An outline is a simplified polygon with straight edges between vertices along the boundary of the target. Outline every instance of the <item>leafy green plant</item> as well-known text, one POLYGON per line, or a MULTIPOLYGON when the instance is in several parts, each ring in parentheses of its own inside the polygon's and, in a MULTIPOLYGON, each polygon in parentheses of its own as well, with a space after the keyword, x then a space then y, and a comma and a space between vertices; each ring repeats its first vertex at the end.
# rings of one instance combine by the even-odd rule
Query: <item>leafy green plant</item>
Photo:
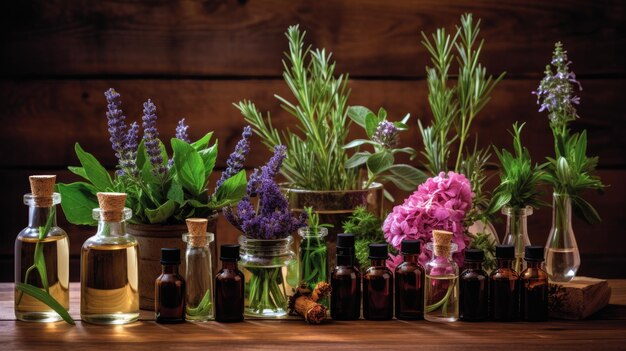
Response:
POLYGON ((347 77, 334 75, 335 63, 330 61, 332 54, 326 54, 326 50, 312 50, 310 46, 305 49, 303 44, 305 35, 297 25, 288 28, 286 35, 289 42, 289 52, 285 54, 283 77, 295 99, 294 103, 283 97, 274 95, 281 103, 281 107, 297 120, 297 132, 287 129, 281 132, 273 126, 270 115, 265 119, 252 102, 244 100, 234 105, 239 109, 246 120, 261 138, 263 143, 272 151, 275 145, 283 144, 287 145, 287 157, 281 172, 292 186, 309 190, 340 190, 357 189, 359 186, 357 169, 343 167, 349 158, 343 147, 346 143, 350 124, 346 113, 349 90, 347 86, 347 77))
MULTIPOLYGON (((389 181, 402 190, 412 191, 428 177, 423 172, 412 166, 405 164, 395 164, 395 154, 402 153, 410 154, 412 160, 417 153, 412 147, 398 148, 399 140, 399 132, 408 130, 407 124, 410 114, 406 115, 401 121, 391 122, 387 120, 387 112, 381 107, 377 115, 364 106, 351 106, 348 110, 348 116, 358 125, 364 128, 369 139, 355 139, 343 147, 347 149, 357 148, 357 152, 346 161, 345 168, 352 169, 365 165, 367 170, 367 180, 364 188, 369 187, 374 181, 389 181), (373 147, 373 152, 359 150, 363 145, 369 145, 373 147)), ((390 193, 385 189, 384 194, 391 201, 395 201, 390 193)))
POLYGON ((308 228, 301 229, 304 234, 300 247, 300 279, 301 283, 306 284, 308 288, 313 290, 318 282, 328 282, 327 267, 327 248, 323 238, 327 232, 327 228, 333 225, 319 223, 319 215, 313 211, 312 207, 306 207, 305 211, 308 217, 308 228))
MULTIPOLYGON (((369 266, 369 249, 368 245, 371 243, 381 243, 385 242, 384 233, 382 229, 382 219, 371 213, 364 206, 358 206, 351 216, 343 223, 343 229, 345 233, 349 233, 355 235, 355 254, 360 266, 364 268, 369 266)), ((394 251, 392 247, 390 247, 390 252, 394 251)))

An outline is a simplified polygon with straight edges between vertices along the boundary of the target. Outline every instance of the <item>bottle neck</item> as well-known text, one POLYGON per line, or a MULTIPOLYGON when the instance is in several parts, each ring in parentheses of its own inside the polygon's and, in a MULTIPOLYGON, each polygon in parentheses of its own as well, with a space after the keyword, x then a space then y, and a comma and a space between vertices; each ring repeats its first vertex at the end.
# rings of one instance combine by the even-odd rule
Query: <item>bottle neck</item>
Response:
POLYGON ((352 267, 354 264, 354 256, 350 255, 337 255, 337 266, 347 266, 352 267))
POLYGON ((178 274, 178 264, 166 264, 162 265, 162 273, 165 274, 178 274))
POLYGON ((466 259, 465 264, 466 269, 478 270, 482 270, 482 262, 480 261, 467 261, 466 259))
POLYGON ((371 259, 371 266, 373 267, 386 266, 385 261, 387 260, 383 259, 371 259))
MULTIPOLYGON (((49 207, 43 207, 29 206, 29 213, 28 226, 32 228, 36 228, 45 226, 49 215, 52 210, 55 206, 49 207)), ((53 216, 52 222, 52 226, 56 226, 57 223, 56 218, 56 211, 53 216)))
POLYGON ((419 254, 405 254, 403 255, 404 259, 404 262, 415 263, 419 263, 419 254))
POLYGON ((237 270, 237 261, 229 260, 222 260, 222 269, 229 270, 237 270))
POLYGON ((543 261, 526 261, 527 263, 527 268, 540 269, 544 268, 543 267, 543 261))
POLYGON ((527 223, 527 218, 532 212, 526 209, 507 209, 505 213, 507 218, 505 235, 520 236, 528 236, 527 223))
POLYGON ((124 220, 120 221, 109 222, 100 220, 98 226, 97 235, 102 236, 122 236, 126 235, 126 223, 124 220))
POLYGON ((514 260, 512 259, 505 259, 497 258, 497 263, 499 268, 504 268, 513 269, 513 264, 514 260))

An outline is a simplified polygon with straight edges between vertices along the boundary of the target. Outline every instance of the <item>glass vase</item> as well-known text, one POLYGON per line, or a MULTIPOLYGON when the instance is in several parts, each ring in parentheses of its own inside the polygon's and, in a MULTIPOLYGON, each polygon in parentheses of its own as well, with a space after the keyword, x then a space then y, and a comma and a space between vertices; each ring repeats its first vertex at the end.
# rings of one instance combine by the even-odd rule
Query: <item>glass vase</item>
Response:
POLYGON ((546 262, 545 267, 550 280, 556 282, 567 282, 574 278, 580 265, 580 256, 571 222, 571 200, 570 195, 553 193, 553 206, 552 227, 545 247, 546 253, 546 262))
POLYGON ((527 227, 527 217, 533 214, 533 209, 530 205, 524 208, 515 208, 506 206, 502 209, 502 213, 507 217, 506 230, 503 245, 510 245, 515 247, 515 260, 513 264, 513 269, 518 273, 525 269, 524 253, 525 247, 531 244, 529 239, 527 227))
POLYGON ((314 231, 311 227, 299 228, 298 233, 301 237, 299 252, 299 277, 298 281, 306 284, 312 291, 319 282, 328 282, 327 267, 327 249, 325 239, 328 233, 327 228, 321 227, 314 231))
POLYGON ((213 287, 212 258, 210 246, 214 239, 214 233, 206 233, 202 236, 193 235, 189 233, 183 234, 183 241, 187 243, 185 255, 186 269, 185 275, 186 287, 186 319, 194 321, 207 321, 213 319, 213 287))
POLYGON ((293 240, 291 236, 280 239, 252 239, 241 235, 239 241, 241 248, 241 259, 239 263, 240 269, 244 274, 245 282, 245 289, 244 294, 245 302, 244 313, 246 317, 269 318, 285 318, 288 313, 288 300, 298 283, 298 264, 292 248, 293 240))

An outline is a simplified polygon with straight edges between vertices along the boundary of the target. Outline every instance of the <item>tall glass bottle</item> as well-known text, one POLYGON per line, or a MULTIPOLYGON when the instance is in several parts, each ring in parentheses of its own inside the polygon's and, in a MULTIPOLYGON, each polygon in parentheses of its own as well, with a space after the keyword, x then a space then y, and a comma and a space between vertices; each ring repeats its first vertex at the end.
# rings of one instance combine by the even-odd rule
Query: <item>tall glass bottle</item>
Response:
POLYGON ((580 265, 580 256, 572 226, 571 199, 567 194, 561 194, 553 193, 553 208, 552 227, 545 247, 546 253, 546 263, 545 267, 551 281, 558 282, 567 282, 574 278, 580 265))
POLYGON ((459 270, 457 265, 452 258, 452 254, 457 250, 457 245, 451 242, 453 236, 452 232, 437 230, 433 230, 433 243, 428 243, 427 248, 433 251, 432 259, 425 265, 425 275, 426 273, 424 298, 425 304, 425 310, 424 319, 435 322, 453 322, 459 319, 459 270))
POLYGON ((331 306, 330 311, 332 319, 339 320, 357 320, 360 318, 361 306, 361 276, 360 271, 355 265, 354 236, 351 234, 337 234, 336 251, 337 255, 336 259, 337 265, 331 273, 331 306))
POLYGON ((184 278, 179 274, 180 256, 180 248, 161 248, 161 256, 162 274, 155 280, 155 319, 157 323, 172 324, 185 322, 185 304, 186 286, 184 278))
POLYGON ((125 207, 126 193, 113 193, 99 192, 97 195, 100 207, 93 210, 93 217, 99 221, 96 235, 89 238, 83 245, 81 251, 81 319, 85 322, 97 324, 126 324, 137 320, 139 316, 138 267, 138 245, 136 239, 126 232, 126 221, 132 217, 131 209, 125 207))
POLYGON ((394 274, 395 286, 395 314, 397 319, 406 320, 414 320, 423 319, 424 303, 424 286, 425 272, 423 267, 419 264, 420 244, 420 240, 410 240, 406 239, 401 242, 401 253, 404 257, 404 261, 396 267, 394 274))
POLYGON ((365 272, 363 276, 363 314, 365 319, 370 320, 388 320, 393 318, 393 273, 386 267, 386 261, 388 257, 387 244, 369 244, 369 251, 370 249, 369 257, 371 261, 371 265, 365 272))
MULTIPOLYGON (((15 282, 28 284, 45 289, 40 277, 40 273, 35 269, 28 270, 35 264, 34 257, 37 249, 41 250, 46 266, 46 277, 49 294, 53 297, 64 307, 69 310, 69 241, 66 232, 57 226, 55 208, 61 199, 60 194, 53 192, 56 176, 52 175, 29 176, 32 193, 24 195, 24 202, 29 208, 28 226, 21 231, 15 240, 15 282), (39 228, 44 227, 49 218, 53 221, 48 233, 40 233, 46 237, 40 238, 39 228)), ((15 289, 15 314, 17 319, 22 321, 51 322, 58 321, 62 319, 55 311, 31 296, 15 289)))
POLYGON ((328 229, 324 227, 319 227, 315 230, 309 227, 299 228, 298 233, 301 237, 299 252, 300 272, 299 281, 305 283, 309 289, 313 290, 318 282, 328 282, 327 267, 327 250, 325 238, 328 234, 328 229))
POLYGON ((502 210, 502 212, 507 218, 505 235, 503 245, 511 245, 515 247, 515 261, 512 268, 517 272, 521 272, 526 267, 523 259, 524 255, 524 248, 531 244, 529 239, 527 227, 527 217, 533 214, 533 209, 530 205, 524 208, 514 208, 506 206, 502 210))
POLYGON ((207 233, 208 220, 203 218, 190 218, 186 220, 189 233, 183 234, 183 241, 187 243, 185 258, 186 262, 186 271, 185 278, 187 286, 186 299, 186 316, 188 320, 199 321, 207 321, 213 318, 213 283, 212 259, 210 245, 214 238, 214 233, 207 233))
POLYGON ((544 321, 548 319, 548 295, 549 285, 547 273, 542 269, 544 258, 544 248, 541 246, 527 246, 525 249, 525 259, 528 263, 528 267, 520 274, 521 285, 520 290, 521 299, 520 304, 521 316, 524 321, 544 321))
POLYGON ((519 316, 519 275, 513 268, 513 263, 515 259, 515 250, 514 246, 506 245, 497 245, 496 251, 497 268, 490 275, 489 287, 490 291, 489 297, 490 305, 490 315, 492 320, 505 322, 518 320, 519 316))
POLYGON ((465 249, 464 269, 460 275, 460 295, 459 316, 460 320, 473 322, 484 321, 488 319, 488 275, 483 269, 484 251, 477 249, 465 249))
POLYGON ((239 322, 244 320, 244 274, 237 268, 237 263, 240 258, 240 245, 221 245, 220 254, 220 259, 222 262, 222 268, 215 277, 215 319, 219 322, 239 322))

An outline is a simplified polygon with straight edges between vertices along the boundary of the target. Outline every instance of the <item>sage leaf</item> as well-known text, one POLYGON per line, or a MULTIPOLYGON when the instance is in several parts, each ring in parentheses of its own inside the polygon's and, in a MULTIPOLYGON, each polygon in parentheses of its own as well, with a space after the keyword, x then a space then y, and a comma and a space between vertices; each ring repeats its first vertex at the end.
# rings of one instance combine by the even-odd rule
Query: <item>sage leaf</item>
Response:
MULTIPOLYGON (((198 151, 199 154, 202 159, 204 165, 204 169, 205 179, 209 180, 208 179, 212 172, 214 168, 216 161, 218 150, 218 144, 217 141, 214 145, 209 148, 198 151)), ((206 187, 206 184, 203 185, 206 187)))
POLYGON ((179 204, 182 204, 184 200, 184 194, 183 189, 180 183, 176 180, 174 180, 171 184, 169 190, 168 188, 167 197, 168 200, 172 200, 179 204))
POLYGON ((246 175, 245 170, 241 170, 240 172, 229 178, 217 189, 215 197, 215 207, 219 208, 237 203, 245 194, 247 184, 246 179, 246 175))
POLYGON ((96 221, 92 217, 92 210, 99 206, 96 200, 96 189, 90 184, 83 182, 77 182, 69 184, 57 184, 56 186, 61 195, 61 204, 64 213, 68 221, 73 224, 84 225, 95 225, 96 221))
POLYGON ((415 190, 419 184, 423 183, 428 177, 425 173, 418 169, 409 165, 403 164, 397 164, 399 165, 394 165, 388 168, 388 171, 401 179, 404 186, 399 188, 403 190, 415 190))
POLYGON ((85 180, 89 180, 89 179, 83 167, 68 166, 68 170, 71 172, 85 179, 85 180))
POLYGON ((383 172, 393 165, 394 161, 393 155, 389 152, 385 150, 376 153, 370 156, 366 163, 369 170, 374 174, 379 174, 383 172))
POLYGON ((105 191, 108 189, 113 188, 113 182, 108 172, 93 155, 83 150, 77 142, 75 145, 75 151, 84 170, 86 176, 89 180, 96 188, 99 191, 105 191))
POLYGON ((16 289, 40 301, 46 305, 51 308, 61 316, 63 320, 72 325, 76 325, 74 321, 65 308, 48 293, 39 288, 32 285, 18 282, 16 284, 16 289))
POLYGON ((195 150, 199 151, 208 147, 208 145, 212 137, 213 133, 214 132, 210 132, 206 134, 202 138, 191 144, 191 145, 195 150))
POLYGON ((145 213, 148 219, 151 224, 162 224, 166 222, 168 218, 172 216, 176 210, 177 206, 176 202, 172 200, 168 200, 163 204, 155 209, 146 209, 145 213))
POLYGON ((174 151, 174 166, 176 170, 178 179, 183 187, 195 196, 199 195, 203 191, 206 179, 205 176, 205 169, 203 160, 197 151, 190 145, 184 141, 174 138, 171 141, 172 148, 174 151))
POLYGON ((353 121, 360 126, 364 128, 366 127, 366 116, 368 113, 372 113, 367 107, 361 106, 350 106, 347 111, 348 117, 353 121))
POLYGON ((368 138, 370 138, 371 139, 375 132, 378 126, 379 122, 378 117, 373 113, 371 112, 366 115, 365 121, 366 125, 365 127, 368 138))
POLYGON ((347 168, 352 168, 357 167, 367 162, 367 161, 372 154, 369 152, 356 152, 351 158, 346 161, 345 166, 347 168))

